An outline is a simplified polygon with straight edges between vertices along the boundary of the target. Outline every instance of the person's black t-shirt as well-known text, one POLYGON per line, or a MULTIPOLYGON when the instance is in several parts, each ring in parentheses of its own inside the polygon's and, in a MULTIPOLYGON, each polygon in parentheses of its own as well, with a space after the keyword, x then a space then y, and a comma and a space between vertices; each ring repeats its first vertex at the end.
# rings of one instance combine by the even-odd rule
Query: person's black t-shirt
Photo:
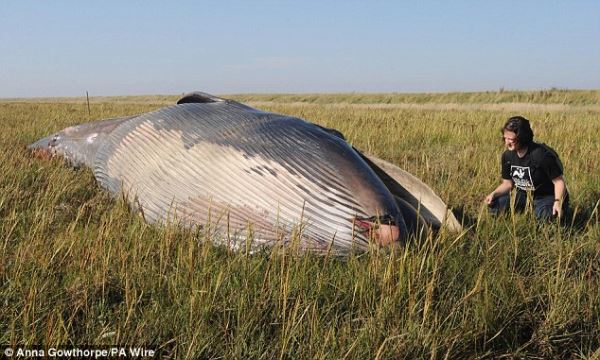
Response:
POLYGON ((554 194, 554 186, 551 180, 563 174, 563 168, 556 152, 544 144, 531 143, 525 155, 520 159, 516 151, 505 151, 502 155, 502 178, 510 180, 514 182, 516 188, 523 191, 534 190, 534 197, 545 196, 554 194))

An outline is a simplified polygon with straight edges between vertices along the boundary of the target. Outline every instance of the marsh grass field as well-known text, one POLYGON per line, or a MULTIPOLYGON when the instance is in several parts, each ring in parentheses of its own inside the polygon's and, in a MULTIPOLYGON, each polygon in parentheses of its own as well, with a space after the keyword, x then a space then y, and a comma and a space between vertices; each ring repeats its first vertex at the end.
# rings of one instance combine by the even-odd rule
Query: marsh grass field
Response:
POLYGON ((600 359, 600 91, 549 91, 435 94, 235 95, 231 97, 269 111, 289 114, 340 130, 355 147, 389 161, 418 176, 446 200, 464 224, 464 232, 430 234, 393 251, 374 249, 367 253, 338 257, 296 253, 289 248, 260 253, 235 252, 211 245, 209 232, 187 230, 173 225, 148 225, 119 198, 115 199, 97 186, 90 169, 74 170, 56 158, 50 161, 32 157, 25 146, 41 137, 74 124, 149 111, 174 102, 178 96, 146 96, 115 98, 91 98, 89 115, 85 99, 0 99, 0 345, 15 346, 101 345, 152 346, 165 358, 302 358, 353 359, 549 358, 600 359), (537 222, 531 212, 495 218, 488 216, 482 199, 500 182, 499 158, 503 148, 499 129, 509 116, 520 114, 530 119, 537 138, 555 148, 563 161, 574 214, 566 226, 537 222))

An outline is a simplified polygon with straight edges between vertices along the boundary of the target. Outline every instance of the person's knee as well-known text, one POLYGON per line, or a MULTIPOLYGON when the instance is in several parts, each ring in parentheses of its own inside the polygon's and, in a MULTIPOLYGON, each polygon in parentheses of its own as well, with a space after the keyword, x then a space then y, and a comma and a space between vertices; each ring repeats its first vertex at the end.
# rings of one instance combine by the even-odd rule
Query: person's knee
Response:
POLYGON ((552 206, 542 205, 544 206, 539 206, 535 207, 535 214, 537 219, 542 220, 548 220, 553 218, 554 217, 553 213, 553 209, 552 206))
POLYGON ((548 196, 540 198, 534 200, 534 211, 537 219, 542 220, 548 220, 554 218, 553 210, 554 202, 554 196, 548 196))
POLYGON ((498 197, 493 199, 492 203, 488 206, 488 211, 493 215, 497 215, 501 213, 506 211, 508 209, 510 201, 509 195, 502 195, 498 197))

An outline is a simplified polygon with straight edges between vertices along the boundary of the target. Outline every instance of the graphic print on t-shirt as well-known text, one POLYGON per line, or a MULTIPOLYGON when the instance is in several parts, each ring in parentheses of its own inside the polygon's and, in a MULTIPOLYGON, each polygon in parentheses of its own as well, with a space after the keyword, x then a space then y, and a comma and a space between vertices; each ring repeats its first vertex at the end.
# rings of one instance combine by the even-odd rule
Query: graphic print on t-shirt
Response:
POLYGON ((530 167, 526 167, 511 165, 511 171, 510 173, 516 187, 523 190, 535 190, 533 184, 533 180, 532 182, 530 167))

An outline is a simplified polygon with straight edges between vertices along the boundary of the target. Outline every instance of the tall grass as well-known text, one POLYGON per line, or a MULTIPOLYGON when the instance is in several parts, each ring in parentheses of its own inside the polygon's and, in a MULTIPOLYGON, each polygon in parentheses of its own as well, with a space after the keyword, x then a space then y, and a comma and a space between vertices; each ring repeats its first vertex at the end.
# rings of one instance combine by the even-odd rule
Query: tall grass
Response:
MULTIPOLYGON (((0 344, 15 345, 121 344, 154 346, 165 356, 180 358, 480 358, 512 357, 537 358, 589 358, 600 355, 600 226, 598 219, 600 192, 600 113, 587 110, 524 113, 531 119, 537 137, 557 149, 563 161, 576 214, 571 227, 539 223, 531 213, 494 218, 487 215, 481 199, 499 182, 500 126, 511 113, 502 111, 459 111, 311 106, 289 104, 277 97, 264 109, 290 114, 341 130, 356 147, 388 160, 419 176, 464 216, 465 230, 462 234, 440 233, 409 242, 407 247, 393 251, 376 250, 341 258, 294 253, 293 249, 276 249, 253 255, 210 245, 210 234, 176 227, 148 225, 124 203, 98 188, 89 170, 72 170, 58 160, 46 161, 29 156, 24 145, 52 132, 83 121, 137 113, 157 108, 160 101, 92 103, 92 118, 82 103, 6 102, 0 104, 0 305, 0 344)), ((594 92, 580 104, 599 104, 594 92)), ((578 97, 579 93, 564 92, 566 97, 578 97)))

